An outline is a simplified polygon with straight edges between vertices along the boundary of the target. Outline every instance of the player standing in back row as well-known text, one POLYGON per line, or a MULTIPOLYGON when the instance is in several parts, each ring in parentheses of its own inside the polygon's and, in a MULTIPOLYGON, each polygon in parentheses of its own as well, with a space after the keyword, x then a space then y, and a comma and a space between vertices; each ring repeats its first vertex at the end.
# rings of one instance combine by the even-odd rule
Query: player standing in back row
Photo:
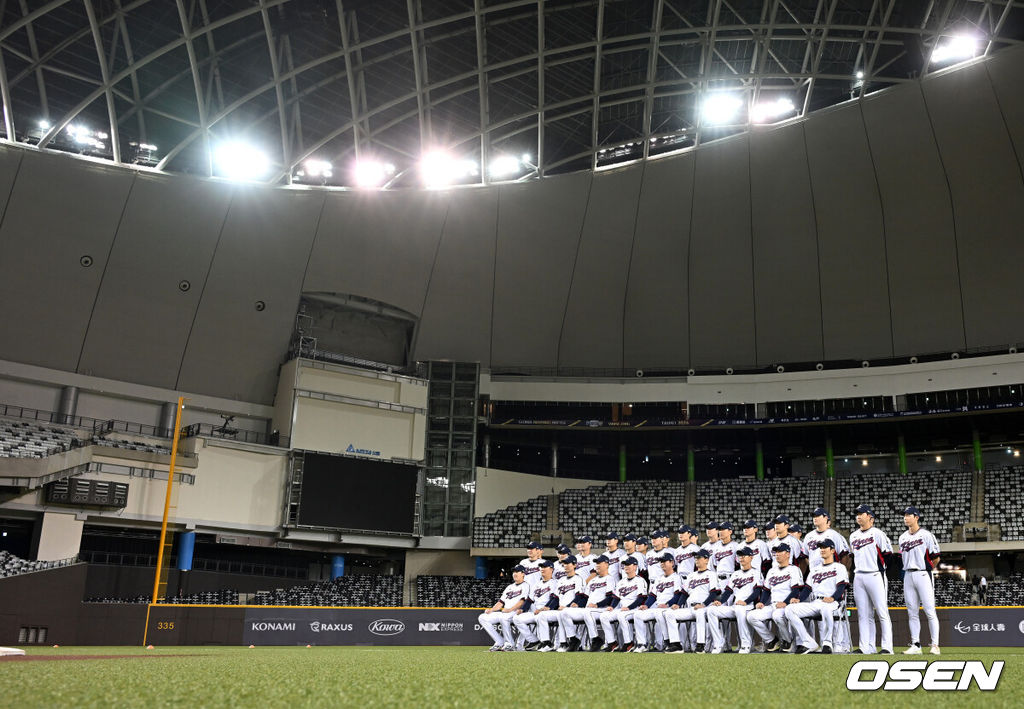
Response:
POLYGON ((934 583, 932 572, 939 562, 940 547, 933 534, 919 525, 920 512, 915 506, 905 508, 904 519, 907 529, 899 538, 899 550, 902 560, 904 572, 904 592, 909 618, 911 645, 903 654, 922 654, 920 639, 921 626, 920 622, 919 607, 923 608, 928 621, 931 644, 931 654, 938 655, 939 624, 935 608, 934 583))
POLYGON ((870 506, 863 504, 856 508, 856 520, 859 528, 850 534, 849 543, 854 561, 854 594, 858 618, 860 653, 873 655, 876 651, 875 615, 879 620, 881 654, 893 654, 893 636, 887 601, 887 586, 885 556, 892 553, 892 545, 887 536, 874 526, 875 516, 870 506))

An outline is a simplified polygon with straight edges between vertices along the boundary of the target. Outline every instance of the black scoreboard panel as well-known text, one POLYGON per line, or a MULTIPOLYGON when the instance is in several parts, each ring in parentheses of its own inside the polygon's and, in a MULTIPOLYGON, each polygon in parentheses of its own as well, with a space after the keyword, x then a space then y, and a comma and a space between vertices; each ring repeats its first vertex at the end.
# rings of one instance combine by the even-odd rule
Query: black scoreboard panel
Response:
POLYGON ((413 534, 418 467, 414 465, 369 459, 351 458, 306 452, 304 457, 298 525, 305 526, 405 533, 413 534))
POLYGON ((80 505, 124 508, 127 504, 128 493, 129 487, 127 483, 116 483, 100 480, 89 480, 78 478, 69 478, 46 485, 46 503, 76 506, 80 505))

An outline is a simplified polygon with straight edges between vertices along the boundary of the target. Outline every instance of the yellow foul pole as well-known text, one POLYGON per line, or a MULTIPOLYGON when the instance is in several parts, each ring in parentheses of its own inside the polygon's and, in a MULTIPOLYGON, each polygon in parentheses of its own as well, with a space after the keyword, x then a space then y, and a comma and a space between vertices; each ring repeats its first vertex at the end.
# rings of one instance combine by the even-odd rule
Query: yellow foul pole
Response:
POLYGON ((157 603, 161 575, 164 559, 165 543, 167 532, 168 520, 176 463, 181 427, 181 417, 184 404, 184 397, 178 397, 170 462, 161 530, 158 555, 152 597, 152 603, 157 603))

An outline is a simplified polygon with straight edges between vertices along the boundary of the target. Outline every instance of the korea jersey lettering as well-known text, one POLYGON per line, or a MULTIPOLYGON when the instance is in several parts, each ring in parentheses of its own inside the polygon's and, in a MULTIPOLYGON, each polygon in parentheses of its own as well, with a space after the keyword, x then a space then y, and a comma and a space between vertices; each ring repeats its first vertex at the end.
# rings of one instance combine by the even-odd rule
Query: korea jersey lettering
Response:
POLYGON ((648 572, 648 578, 653 581, 664 576, 664 572, 661 567, 661 563, 658 559, 663 555, 669 551, 666 547, 658 552, 652 549, 648 551, 645 558, 646 568, 648 572))
POLYGON ((803 585, 803 575, 799 568, 790 565, 783 568, 779 567, 771 569, 765 577, 764 586, 769 591, 771 603, 779 603, 786 602, 794 589, 803 585))
POLYGON ((622 575, 620 567, 621 560, 625 558, 626 554, 623 549, 617 549, 613 552, 605 550, 604 554, 609 560, 609 575, 617 581, 622 575))
POLYGON ((647 596, 648 583, 641 576, 635 576, 632 580, 625 577, 619 580, 615 587, 615 595, 620 599, 619 604, 620 608, 629 608, 639 598, 647 596))
POLYGON ((899 551, 901 555, 904 569, 930 571, 933 567, 933 559, 940 554, 939 544, 931 532, 923 528, 919 528, 916 534, 911 534, 908 530, 899 537, 899 551))
POLYGON ((708 569, 704 571, 695 571, 686 578, 683 586, 683 590, 687 595, 686 601, 687 605, 692 606, 699 604, 706 604, 708 598, 713 591, 719 590, 719 580, 716 573, 708 569))
POLYGON ((555 589, 559 600, 558 607, 569 607, 575 600, 576 596, 584 593, 584 583, 579 574, 574 574, 572 577, 566 576, 558 580, 555 589))
POLYGON ((837 595, 837 588, 839 584, 849 585, 849 577, 846 567, 841 563, 833 561, 830 565, 822 563, 808 573, 808 580, 813 596, 817 599, 822 599, 828 597, 838 600, 837 595))
POLYGON ((595 571, 594 561, 597 555, 591 554, 585 556, 577 555, 577 564, 576 569, 578 574, 579 574, 585 579, 590 576, 591 573, 595 571))
POLYGON ((695 569, 695 559, 694 554, 701 548, 693 543, 688 544, 690 545, 678 547, 672 550, 675 559, 676 567, 676 572, 682 576, 686 576, 695 569))
POLYGON ((672 573, 671 575, 663 577, 649 584, 649 592, 655 596, 654 605, 668 605, 670 600, 679 592, 683 589, 683 579, 676 573, 672 573))
POLYGON ((866 530, 857 529, 851 533, 849 541, 851 552, 854 558, 854 567, 855 571, 864 573, 880 571, 884 571, 885 565, 883 554, 893 552, 892 546, 888 537, 876 527, 872 527, 866 530))
POLYGON ((614 585, 610 576, 607 575, 602 577, 598 576, 592 579, 586 586, 585 592, 588 596, 587 605, 600 603, 606 599, 606 597, 614 591, 614 585))
POLYGON ((731 541, 727 544, 720 541, 717 548, 713 551, 711 561, 709 567, 713 565, 716 572, 721 576, 722 574, 729 575, 736 569, 736 561, 735 552, 738 546, 736 541, 731 541))
POLYGON ((567 573, 561 561, 555 561, 553 565, 553 579, 559 580, 566 577, 567 573))
MULTIPOLYGON (((790 565, 795 564, 797 560, 803 553, 803 548, 801 542, 796 539, 792 534, 788 534, 784 537, 779 537, 771 542, 769 546, 772 549, 780 544, 784 544, 790 547, 790 565)), ((774 560, 773 566, 777 568, 778 564, 777 560, 774 560)))
POLYGON ((715 555, 722 543, 720 540, 713 542, 706 542, 700 547, 709 551, 711 555, 709 558, 709 563, 708 568, 713 571, 715 570, 714 561, 715 563, 715 555))
POLYGON ((645 556, 637 551, 635 551, 631 554, 627 554, 622 558, 630 557, 638 561, 638 571, 646 570, 647 566, 645 556))
POLYGON ((557 581, 553 577, 546 582, 539 578, 532 586, 529 596, 533 602, 532 609, 535 609, 540 606, 546 606, 551 595, 556 593, 557 581))
POLYGON ((540 579, 540 563, 542 563, 543 559, 533 560, 526 558, 520 561, 519 565, 523 566, 526 570, 524 579, 531 587, 536 581, 540 579))
POLYGON ((766 560, 771 560, 772 556, 766 543, 762 540, 756 538, 752 541, 748 542, 745 540, 739 543, 739 547, 749 547, 754 553, 752 560, 752 568, 761 569, 763 564, 766 560))
POLYGON ((522 584, 509 584, 503 592, 500 598, 504 608, 506 609, 527 598, 530 590, 530 585, 524 581, 522 584))
POLYGON ((835 530, 827 528, 824 532, 820 532, 813 530, 807 533, 802 540, 803 544, 803 550, 808 560, 809 570, 821 565, 824 563, 818 548, 821 541, 828 539, 834 543, 836 555, 849 551, 849 546, 845 538, 835 530))
POLYGON ((737 600, 741 600, 746 601, 762 583, 762 577, 759 569, 752 566, 748 571, 738 569, 733 572, 727 582, 726 589, 732 589, 732 595, 728 603, 733 604, 737 600))

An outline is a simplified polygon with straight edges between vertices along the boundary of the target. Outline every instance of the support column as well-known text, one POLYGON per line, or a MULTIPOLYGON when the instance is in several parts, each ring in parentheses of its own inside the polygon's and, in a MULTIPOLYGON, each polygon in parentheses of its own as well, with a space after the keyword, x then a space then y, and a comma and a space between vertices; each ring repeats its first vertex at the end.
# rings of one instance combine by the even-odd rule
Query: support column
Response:
POLYGON ((332 565, 331 580, 344 576, 345 564, 345 557, 342 555, 334 555, 332 558, 332 565))
POLYGON ((159 427, 161 435, 165 437, 173 437, 174 422, 177 414, 177 402, 168 402, 163 404, 161 411, 159 427))
POLYGON ((558 446, 556 441, 552 439, 551 448, 551 471, 552 477, 557 477, 558 473, 558 446))
POLYGON ((764 460, 762 444, 760 440, 756 441, 755 458, 755 471, 757 480, 764 480, 764 460))
POLYGON ((695 455, 693 443, 689 443, 687 449, 687 482, 695 482, 695 455))
POLYGON ((907 464, 905 438, 901 433, 898 437, 898 465, 900 474, 905 475, 908 473, 908 468, 907 464))
POLYGON ((490 466, 491 442, 490 433, 485 433, 483 441, 483 468, 489 468, 490 466))
POLYGON ((178 561, 178 569, 181 571, 192 571, 196 533, 192 531, 180 533, 179 538, 178 561))
POLYGON ((62 388, 59 404, 57 423, 72 424, 77 412, 77 406, 79 391, 78 387, 72 386, 66 386, 62 388))
POLYGON ((625 444, 620 444, 619 449, 619 482, 626 482, 627 468, 627 449, 625 444))
POLYGON ((835 471, 833 449, 832 438, 830 436, 826 438, 826 476, 829 478, 835 478, 835 471))
POLYGON ((984 468, 980 437, 979 431, 977 429, 973 429, 972 434, 975 472, 981 472, 984 468))
POLYGON ((475 579, 485 579, 487 575, 487 568, 486 559, 483 557, 474 557, 475 563, 475 579))

